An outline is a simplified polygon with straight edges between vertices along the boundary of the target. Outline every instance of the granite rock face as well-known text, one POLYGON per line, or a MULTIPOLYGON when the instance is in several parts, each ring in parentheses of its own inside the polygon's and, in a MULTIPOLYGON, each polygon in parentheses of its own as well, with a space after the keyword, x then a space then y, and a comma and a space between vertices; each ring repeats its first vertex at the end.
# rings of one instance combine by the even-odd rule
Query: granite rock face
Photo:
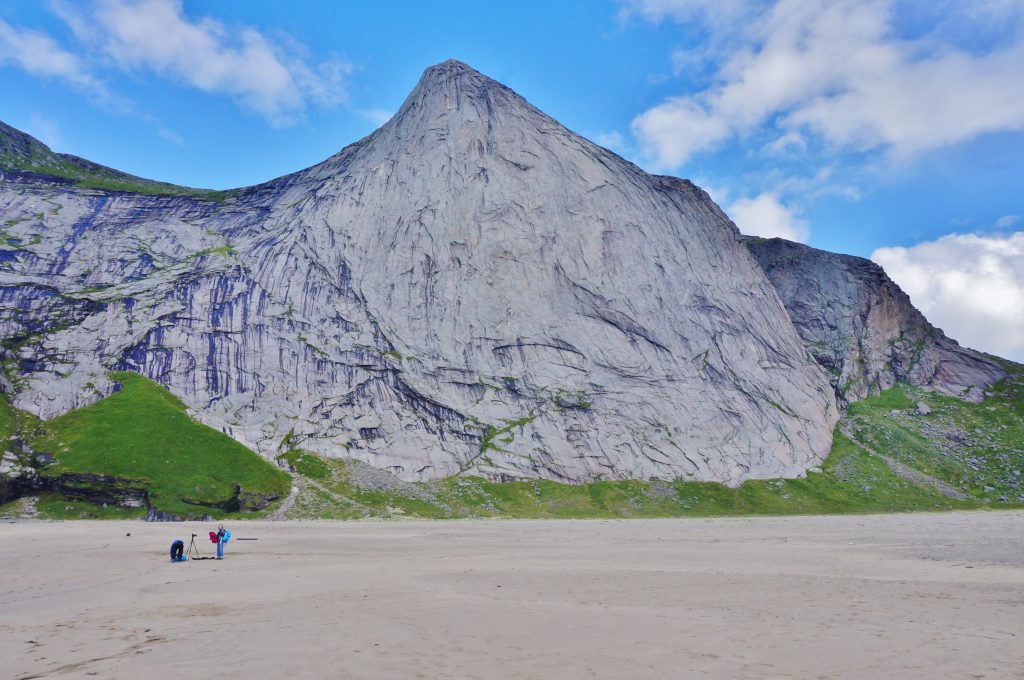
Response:
POLYGON ((985 388, 1007 375, 1000 363, 985 355, 960 346, 931 324, 911 303, 910 299, 886 274, 880 266, 866 259, 827 252, 778 238, 768 239, 743 236, 743 240, 777 290, 798 332, 817 361, 831 373, 833 384, 841 401, 857 401, 886 389, 901 381, 974 401, 981 401, 985 388))
POLYGON ((736 229, 704 192, 684 180, 653 176, 571 132, 506 88, 456 61, 430 68, 394 118, 371 135, 310 169, 215 199, 85 189, 38 173, 7 169, 0 174, 0 210, 7 234, 0 255, 0 336, 6 339, 15 405, 47 419, 105 396, 112 390, 109 370, 134 370, 169 387, 198 417, 269 457, 291 446, 360 460, 413 481, 465 472, 499 479, 544 478, 576 482, 599 479, 683 477, 736 484, 747 478, 798 476, 827 456, 839 408, 827 375, 806 350, 773 286, 740 241, 736 229))

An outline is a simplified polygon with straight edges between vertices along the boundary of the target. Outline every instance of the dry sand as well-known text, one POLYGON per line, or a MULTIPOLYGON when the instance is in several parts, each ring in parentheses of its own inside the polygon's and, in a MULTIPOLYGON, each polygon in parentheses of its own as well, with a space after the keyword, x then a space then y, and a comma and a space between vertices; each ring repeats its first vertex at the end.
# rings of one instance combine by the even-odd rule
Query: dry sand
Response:
MULTIPOLYGON (((1024 678, 1024 512, 954 514, 641 521, 498 521, 346 523, 234 523, 233 535, 259 541, 231 541, 225 560, 170 564, 166 552, 171 539, 209 532, 210 525, 112 522, 24 523, 0 525, 0 678, 197 678, 691 678, 1024 678)), ((209 556, 212 547, 207 540, 198 545, 209 556)))

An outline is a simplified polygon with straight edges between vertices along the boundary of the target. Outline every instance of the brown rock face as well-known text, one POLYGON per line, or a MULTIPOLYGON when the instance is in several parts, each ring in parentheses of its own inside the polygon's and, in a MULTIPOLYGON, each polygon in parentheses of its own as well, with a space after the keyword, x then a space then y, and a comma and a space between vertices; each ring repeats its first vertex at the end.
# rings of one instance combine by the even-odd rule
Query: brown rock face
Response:
POLYGON ((856 401, 885 390, 899 380, 974 401, 983 399, 984 389, 1007 374, 999 360, 961 346, 930 323, 879 265, 862 258, 832 253, 785 240, 743 237, 743 241, 777 290, 799 334, 817 361, 829 371, 838 396, 845 401, 856 401))

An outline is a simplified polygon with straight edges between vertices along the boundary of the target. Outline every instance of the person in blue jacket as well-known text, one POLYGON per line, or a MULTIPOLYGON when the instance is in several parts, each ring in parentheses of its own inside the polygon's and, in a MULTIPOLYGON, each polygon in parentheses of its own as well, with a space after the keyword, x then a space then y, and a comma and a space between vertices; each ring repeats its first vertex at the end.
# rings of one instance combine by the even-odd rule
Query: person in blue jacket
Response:
POLYGON ((217 534, 217 559, 223 559, 224 547, 231 535, 229 531, 225 529, 223 524, 219 524, 217 534))

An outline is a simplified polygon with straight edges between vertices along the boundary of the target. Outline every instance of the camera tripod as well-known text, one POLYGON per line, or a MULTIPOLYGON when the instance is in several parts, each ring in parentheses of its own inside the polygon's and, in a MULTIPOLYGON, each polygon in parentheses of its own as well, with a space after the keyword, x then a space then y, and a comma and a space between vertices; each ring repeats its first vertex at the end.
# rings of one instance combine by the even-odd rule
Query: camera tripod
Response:
POLYGON ((195 544, 195 537, 198 535, 193 533, 191 536, 191 540, 186 553, 186 557, 191 560, 197 559, 201 559, 197 546, 195 544))

